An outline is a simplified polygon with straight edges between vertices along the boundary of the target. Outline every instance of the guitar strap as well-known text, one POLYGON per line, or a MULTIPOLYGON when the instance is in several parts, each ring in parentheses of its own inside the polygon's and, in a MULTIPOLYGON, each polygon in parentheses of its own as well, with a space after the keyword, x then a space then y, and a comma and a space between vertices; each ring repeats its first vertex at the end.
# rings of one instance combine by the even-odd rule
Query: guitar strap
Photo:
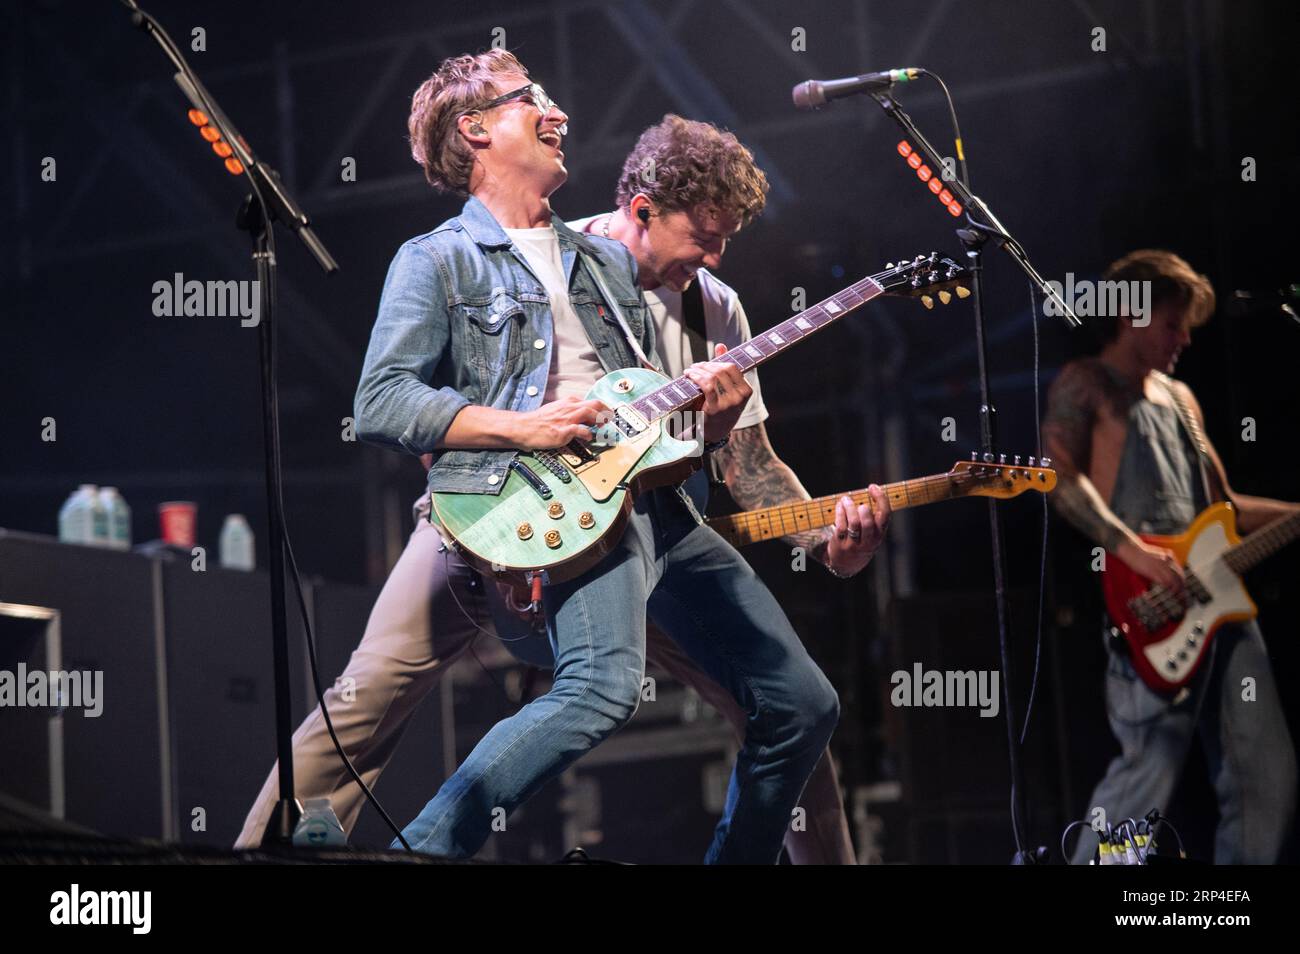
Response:
MULTIPOLYGON (((701 285, 698 279, 690 284, 682 294, 683 321, 687 329, 697 335, 706 345, 709 340, 706 328, 705 313, 701 285)), ((698 360, 709 360, 712 356, 706 353, 698 360)))
POLYGON ((1213 493, 1211 475, 1213 468, 1208 446, 1203 430, 1182 394, 1174 387, 1170 378, 1161 372, 1156 372, 1155 377, 1170 396, 1179 419, 1192 442, 1198 457, 1200 475, 1207 503, 1221 498, 1222 495, 1213 493))
POLYGON ((616 300, 604 280, 598 265, 588 260, 588 256, 580 251, 584 264, 596 285, 602 297, 609 307, 633 352, 644 367, 662 373, 662 369, 648 358, 632 330, 616 300))

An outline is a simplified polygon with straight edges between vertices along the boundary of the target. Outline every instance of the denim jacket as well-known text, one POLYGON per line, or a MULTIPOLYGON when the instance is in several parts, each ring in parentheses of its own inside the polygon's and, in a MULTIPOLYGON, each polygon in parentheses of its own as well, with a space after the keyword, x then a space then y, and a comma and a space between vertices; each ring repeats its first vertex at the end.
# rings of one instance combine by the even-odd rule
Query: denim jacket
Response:
MULTIPOLYGON (((355 433, 363 440, 420 455, 432 452, 434 460, 428 475, 429 491, 499 494, 516 450, 437 450, 456 413, 469 404, 526 412, 542 404, 551 362, 552 320, 547 292, 493 216, 479 200, 471 196, 459 216, 403 244, 390 265, 354 402, 355 433)), ((637 359, 578 254, 597 267, 646 355, 654 355, 654 327, 636 279, 636 261, 620 242, 575 232, 553 216, 571 301, 606 372, 638 365, 637 359)))

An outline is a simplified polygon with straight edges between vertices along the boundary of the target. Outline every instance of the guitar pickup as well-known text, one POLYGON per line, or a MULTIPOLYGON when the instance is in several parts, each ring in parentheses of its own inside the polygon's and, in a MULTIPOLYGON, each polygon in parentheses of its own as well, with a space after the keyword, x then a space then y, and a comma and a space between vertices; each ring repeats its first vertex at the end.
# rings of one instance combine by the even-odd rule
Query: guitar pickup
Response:
POLYGON ((618 429, 628 438, 634 438, 649 426, 647 421, 628 406, 624 405, 616 409, 613 422, 618 429))
POLYGON ((594 454, 581 442, 575 440, 566 445, 565 453, 561 454, 561 459, 571 467, 577 468, 596 461, 598 457, 594 454))
POLYGON ((524 480, 543 499, 549 499, 554 495, 547 484, 526 465, 516 459, 511 461, 510 468, 524 480))

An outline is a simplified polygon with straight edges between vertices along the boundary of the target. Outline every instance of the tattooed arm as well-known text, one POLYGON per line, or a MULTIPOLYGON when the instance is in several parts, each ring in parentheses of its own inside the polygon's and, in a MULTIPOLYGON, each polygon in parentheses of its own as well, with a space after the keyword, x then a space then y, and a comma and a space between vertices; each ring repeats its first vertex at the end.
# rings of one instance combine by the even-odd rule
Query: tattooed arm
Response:
POLYGON ((1071 362, 1065 367, 1049 389, 1047 410, 1043 425, 1044 447, 1053 459, 1058 475, 1057 489, 1049 496, 1058 513, 1087 537, 1118 557, 1136 571, 1175 590, 1181 586, 1181 568, 1170 552, 1146 544, 1109 508, 1089 476, 1093 430, 1099 413, 1106 407, 1117 408, 1123 406, 1119 388, 1094 360, 1071 362))
POLYGON ((1065 367, 1049 389, 1046 415, 1043 424, 1044 447, 1053 459, 1058 473, 1058 485, 1051 499, 1059 513, 1089 539, 1100 544, 1108 551, 1115 552, 1127 541, 1137 540, 1136 536, 1110 509, 1089 477, 1092 436, 1098 413, 1107 397, 1106 389, 1113 386, 1106 378, 1105 372, 1091 360, 1071 362, 1065 367))
MULTIPOLYGON (((810 496, 793 471, 775 454, 762 422, 734 430, 729 443, 716 454, 727 487, 736 503, 747 510, 769 507, 796 500, 809 500, 810 496)), ((835 527, 783 536, 791 546, 803 547, 805 552, 841 576, 851 576, 865 566, 881 543, 889 518, 888 500, 883 491, 873 485, 871 491, 875 507, 855 506, 850 498, 844 498, 838 503, 835 527), (861 532, 858 539, 837 535, 851 530, 861 532)))

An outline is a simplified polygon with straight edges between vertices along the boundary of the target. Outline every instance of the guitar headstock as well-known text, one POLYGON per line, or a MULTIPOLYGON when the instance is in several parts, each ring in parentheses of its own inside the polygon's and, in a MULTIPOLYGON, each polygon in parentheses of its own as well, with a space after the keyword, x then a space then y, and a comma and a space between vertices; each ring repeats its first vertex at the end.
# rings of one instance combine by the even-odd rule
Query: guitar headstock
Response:
POLYGON ((965 298, 972 294, 966 284, 970 274, 967 270, 949 259, 932 252, 928 255, 918 255, 914 260, 887 264, 886 271, 873 277, 886 294, 907 297, 919 297, 926 308, 933 308, 935 296, 945 305, 954 297, 965 298))
POLYGON ((956 461, 949 474, 966 495, 1009 499, 1030 490, 1046 494, 1056 488, 1057 473, 1051 466, 1051 458, 1044 458, 1040 461, 1031 455, 1023 466, 1020 455, 1014 455, 1010 463, 1005 454, 998 454, 996 461, 993 454, 978 455, 973 452, 970 461, 956 461))

